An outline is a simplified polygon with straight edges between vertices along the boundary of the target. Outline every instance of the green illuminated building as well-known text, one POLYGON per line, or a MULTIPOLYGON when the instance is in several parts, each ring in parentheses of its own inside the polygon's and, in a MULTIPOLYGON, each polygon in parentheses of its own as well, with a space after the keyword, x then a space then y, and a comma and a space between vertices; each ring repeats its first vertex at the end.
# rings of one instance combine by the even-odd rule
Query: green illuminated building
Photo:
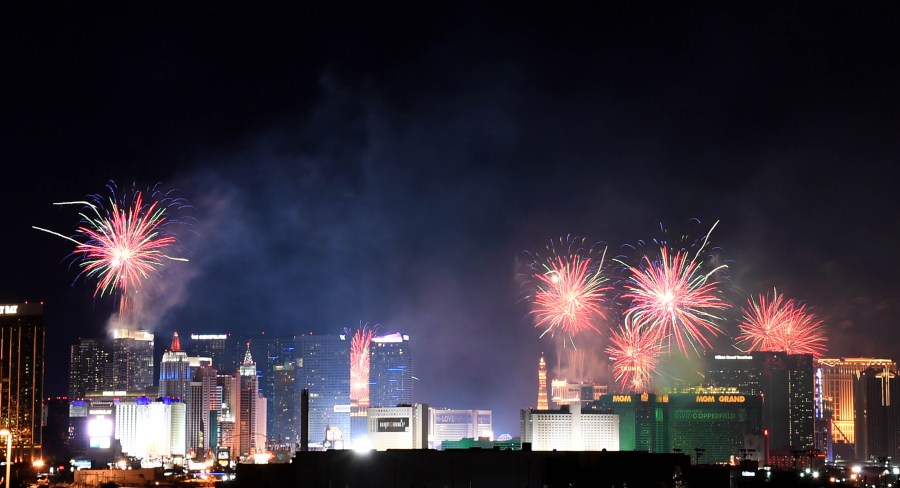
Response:
POLYGON ((605 395, 596 401, 585 405, 584 410, 611 410, 620 416, 619 444, 621 450, 648 451, 658 453, 678 452, 695 453, 695 449, 704 449, 701 461, 706 463, 727 462, 734 456, 740 456, 745 447, 745 436, 758 434, 761 430, 762 404, 760 396, 737 394, 731 391, 700 389, 690 393, 605 395))

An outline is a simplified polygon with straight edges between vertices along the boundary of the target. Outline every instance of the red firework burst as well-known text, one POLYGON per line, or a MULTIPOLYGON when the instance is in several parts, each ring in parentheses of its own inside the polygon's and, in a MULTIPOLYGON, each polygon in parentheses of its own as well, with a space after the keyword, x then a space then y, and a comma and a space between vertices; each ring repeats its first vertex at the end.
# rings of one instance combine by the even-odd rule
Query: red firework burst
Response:
POLYGON ((355 332, 351 341, 351 352, 350 359, 351 363, 350 372, 351 381, 350 386, 351 387, 350 396, 351 400, 356 400, 359 406, 368 406, 369 402, 369 371, 370 359, 369 352, 371 341, 374 336, 376 327, 370 328, 364 325, 355 332))
POLYGON ((738 342, 746 344, 746 351, 783 351, 789 354, 811 354, 817 358, 822 356, 826 350, 825 343, 827 339, 823 334, 823 322, 801 304, 792 299, 786 299, 775 290, 771 296, 761 295, 755 300, 751 297, 746 308, 742 308, 743 317, 739 325, 742 333, 738 336, 738 342))
POLYGON ((559 331, 571 339, 574 335, 587 330, 600 331, 593 322, 596 317, 605 318, 605 313, 602 306, 605 292, 609 290, 601 273, 602 259, 595 263, 590 257, 584 257, 577 254, 566 256, 555 256, 542 265, 542 269, 532 275, 538 287, 534 295, 532 313, 536 318, 535 327, 545 329, 542 335, 559 331))
POLYGON ((686 353, 688 342, 696 350, 698 345, 710 348, 710 343, 705 334, 716 335, 721 331, 715 322, 720 319, 712 312, 728 308, 728 304, 717 296, 718 282, 712 280, 710 276, 724 265, 706 273, 701 270, 701 263, 695 259, 689 259, 686 252, 680 250, 672 256, 666 246, 662 246, 660 259, 655 261, 645 256, 641 268, 629 267, 631 275, 624 286, 626 291, 621 297, 632 302, 625 315, 629 321, 642 327, 653 329, 665 341, 674 340, 680 350, 686 353))
POLYGON ((623 390, 630 388, 633 391, 640 392, 649 386, 650 381, 655 373, 659 358, 663 351, 663 344, 658 335, 647 329, 627 323, 620 329, 612 332, 610 339, 610 345, 606 350, 613 363, 613 371, 615 379, 621 383, 623 390))

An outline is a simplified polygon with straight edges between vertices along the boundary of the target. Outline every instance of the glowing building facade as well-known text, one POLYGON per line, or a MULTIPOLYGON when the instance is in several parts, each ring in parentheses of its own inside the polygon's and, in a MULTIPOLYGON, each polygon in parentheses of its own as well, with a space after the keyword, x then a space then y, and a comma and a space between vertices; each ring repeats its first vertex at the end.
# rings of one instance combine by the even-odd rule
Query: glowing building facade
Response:
POLYGON ((444 441, 458 441, 465 438, 484 438, 493 439, 492 410, 433 409, 429 409, 429 437, 431 445, 435 448, 439 448, 444 441))
POLYGON ((547 389, 547 373, 546 362, 542 353, 539 363, 538 378, 538 389, 537 410, 548 410, 549 408, 547 389))
MULTIPOLYGON (((350 439, 350 341, 347 335, 303 335, 296 338, 295 389, 298 399, 303 388, 309 390, 308 437, 310 445, 316 447, 342 447, 345 439, 350 439)), ((300 433, 300 425, 295 429, 300 433)))
POLYGON ((832 418, 831 427, 832 440, 836 446, 853 446, 855 442, 855 413, 854 384, 859 378, 862 372, 869 368, 893 371, 897 370, 895 361, 887 359, 865 358, 823 358, 816 361, 822 373, 822 393, 826 406, 830 406, 832 418))
POLYGON ((43 323, 43 304, 2 304, 0 308, 0 425, 9 429, 13 437, 13 451, 10 457, 15 461, 29 462, 41 456, 41 429, 44 371, 45 330, 43 323))
POLYGON ((120 442, 123 453, 142 459, 168 459, 185 456, 185 413, 186 407, 183 402, 169 398, 153 401, 148 398, 140 398, 133 402, 115 401, 115 420, 114 435, 120 442))
POLYGON ((616 451, 620 450, 619 431, 619 415, 609 411, 582 411, 580 403, 576 402, 559 410, 538 411, 534 410, 521 410, 521 422, 522 442, 531 443, 533 451, 616 451))

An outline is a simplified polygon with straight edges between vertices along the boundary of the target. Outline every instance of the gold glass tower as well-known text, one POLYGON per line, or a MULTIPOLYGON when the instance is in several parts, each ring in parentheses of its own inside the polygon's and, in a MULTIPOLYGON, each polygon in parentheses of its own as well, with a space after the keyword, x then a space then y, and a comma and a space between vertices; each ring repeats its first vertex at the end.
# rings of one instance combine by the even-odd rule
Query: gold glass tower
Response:
POLYGON ((42 304, 26 304, 0 304, 0 428, 7 428, 12 434, 12 453, 11 457, 14 462, 30 462, 41 458, 41 427, 44 369, 44 349, 45 335, 42 311, 42 304))
POLYGON ((894 361, 887 359, 863 358, 852 358, 826 359, 818 359, 818 365, 822 370, 822 396, 832 407, 832 436, 833 442, 841 442, 853 445, 855 441, 854 420, 854 381, 858 379, 861 373, 871 367, 890 370, 896 370, 896 365, 894 361))

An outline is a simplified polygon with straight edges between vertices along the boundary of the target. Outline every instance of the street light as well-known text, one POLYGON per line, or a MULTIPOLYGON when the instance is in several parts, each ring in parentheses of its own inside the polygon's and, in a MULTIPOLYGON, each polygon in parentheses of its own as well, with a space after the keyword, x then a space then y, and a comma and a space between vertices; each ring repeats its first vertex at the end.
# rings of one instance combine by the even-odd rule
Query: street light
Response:
POLYGON ((12 437, 12 433, 8 428, 4 428, 0 430, 0 436, 6 436, 7 440, 6 463, 5 484, 6 488, 10 488, 10 477, 11 457, 12 437))

